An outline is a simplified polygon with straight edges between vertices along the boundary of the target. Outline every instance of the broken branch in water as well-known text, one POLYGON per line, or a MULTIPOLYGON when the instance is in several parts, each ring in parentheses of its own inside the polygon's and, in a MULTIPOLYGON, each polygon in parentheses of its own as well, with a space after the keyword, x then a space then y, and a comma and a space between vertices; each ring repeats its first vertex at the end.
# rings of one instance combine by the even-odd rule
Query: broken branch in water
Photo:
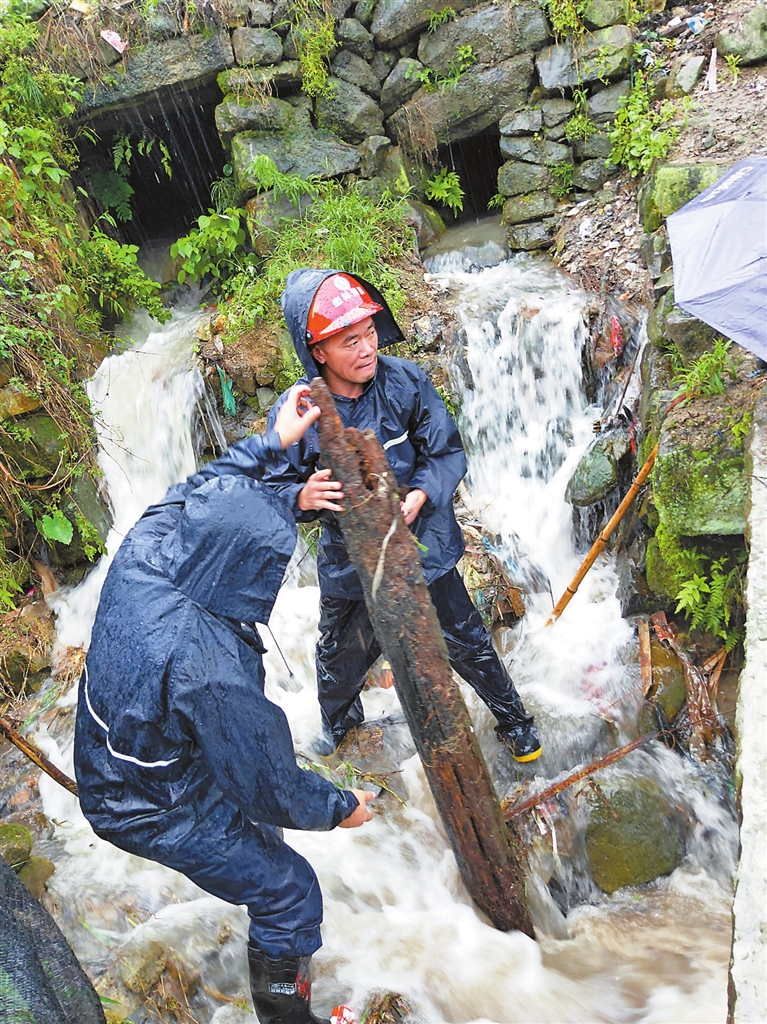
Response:
POLYGON ((648 733, 598 759, 590 764, 528 798, 510 807, 505 805, 502 810, 507 821, 514 817, 532 809, 577 782, 621 759, 650 740, 656 738, 657 733, 648 733))
POLYGON ((691 656, 678 640, 676 626, 668 623, 664 612, 656 612, 650 618, 658 639, 676 653, 681 662, 685 677, 687 711, 689 716, 690 728, 690 750, 700 761, 706 758, 708 749, 719 735, 721 730, 710 701, 709 690, 703 671, 694 662, 691 656))
POLYGON ((40 768, 60 785, 74 795, 78 795, 76 783, 68 776, 54 765, 40 750, 27 740, 4 718, 0 715, 0 733, 2 734, 40 768))

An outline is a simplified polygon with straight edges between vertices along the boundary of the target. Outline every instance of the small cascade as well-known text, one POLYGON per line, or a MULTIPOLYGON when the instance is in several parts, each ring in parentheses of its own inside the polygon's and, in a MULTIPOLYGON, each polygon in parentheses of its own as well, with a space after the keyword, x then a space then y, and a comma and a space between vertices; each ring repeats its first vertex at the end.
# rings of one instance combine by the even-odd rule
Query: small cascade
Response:
MULTIPOLYGON (((477 913, 464 889, 418 759, 403 743, 397 779, 407 803, 382 800, 372 822, 359 830, 287 834, 288 840, 317 870, 325 900, 324 945, 315 958, 315 1010, 326 1015, 339 1001, 362 1008, 372 992, 400 992, 428 1022, 699 1022, 725 1020, 731 871, 738 828, 715 780, 663 747, 637 755, 621 771, 646 774, 674 796, 690 822, 684 863, 671 876, 608 896, 596 889, 576 851, 567 853, 563 828, 539 816, 542 854, 532 849, 531 893, 540 939, 496 931, 477 913)), ((444 255, 431 277, 452 294, 466 337, 464 357, 474 387, 462 394, 462 428, 469 453, 468 499, 508 559, 517 559, 549 580, 557 597, 578 565, 564 492, 571 470, 587 444, 597 410, 588 406, 580 386, 581 298, 552 268, 526 257, 472 273, 444 255)), ((126 968, 159 942, 188 979, 188 1019, 203 1024, 244 1024, 254 1018, 235 1004, 248 1005, 245 910, 212 899, 176 873, 117 850, 93 836, 74 799, 43 777, 40 789, 54 835, 45 851, 56 863, 48 901, 83 964, 109 998, 123 999, 126 968)), ((611 561, 598 562, 559 624, 543 628, 552 600, 544 588, 530 595, 527 614, 508 644, 513 675, 542 728, 546 754, 532 766, 517 766, 495 740, 492 717, 468 687, 462 687, 483 750, 501 793, 538 776, 549 778, 619 743, 629 733, 638 705, 631 627, 620 616, 611 561)), ((195 442, 203 386, 192 357, 195 313, 178 312, 167 326, 133 324, 134 344, 104 362, 91 385, 103 449, 100 461, 115 517, 107 555, 81 586, 57 598, 61 647, 86 645, 110 555, 143 509, 195 468, 195 442)), ((286 711, 297 750, 306 750, 319 725, 313 665, 319 591, 288 572, 266 633, 267 696, 286 711)), ((63 769, 72 772, 71 733, 39 729, 33 738, 63 769)), ((398 712, 395 690, 371 689, 363 697, 368 720, 398 712)), ((134 998, 130 1021, 158 1020, 157 1003, 134 998)), ((60 701, 63 711, 75 702, 75 688, 60 701)))

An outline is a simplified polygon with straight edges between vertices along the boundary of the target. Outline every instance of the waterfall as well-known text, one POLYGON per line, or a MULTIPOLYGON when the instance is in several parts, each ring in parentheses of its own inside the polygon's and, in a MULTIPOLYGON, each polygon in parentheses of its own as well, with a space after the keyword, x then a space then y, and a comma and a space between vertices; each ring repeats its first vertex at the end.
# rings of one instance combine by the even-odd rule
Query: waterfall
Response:
MULTIPOLYGON (((326 1014, 339 1001, 362 1008, 372 992, 399 992, 430 1022, 721 1022, 725 1020, 731 871, 738 830, 714 783, 674 753, 661 748, 637 756, 637 763, 684 807, 691 823, 685 862, 668 878, 607 896, 580 880, 582 901, 565 912, 556 906, 545 883, 530 880, 541 928, 540 941, 492 929, 477 911, 465 891, 417 756, 410 751, 399 767, 406 805, 383 801, 372 822, 357 830, 287 834, 286 839, 314 865, 325 897, 324 945, 315 958, 315 1011, 326 1014)), ((461 426, 469 453, 468 502, 480 514, 504 557, 535 567, 558 596, 578 566, 564 489, 600 410, 588 406, 581 387, 582 297, 550 268, 525 256, 474 273, 447 259, 431 268, 432 281, 450 292, 467 337, 465 355, 474 387, 462 393, 461 426)), ((159 941, 201 978, 190 997, 190 1021, 236 1024, 255 1019, 232 1004, 248 999, 245 911, 211 898, 173 871, 123 853, 94 837, 73 799, 44 776, 39 787, 54 834, 45 849, 57 866, 49 887, 50 904, 80 959, 94 978, 115 977, 130 951, 159 941)), ((494 738, 492 717, 468 687, 461 686, 492 774, 503 792, 536 773, 548 777, 589 759, 595 745, 620 738, 637 705, 637 671, 628 655, 633 632, 619 613, 612 562, 600 559, 560 622, 544 628, 552 599, 545 591, 529 596, 529 611, 511 639, 509 663, 521 693, 540 723, 546 753, 534 766, 516 766, 494 738)), ((102 447, 100 462, 115 515, 107 555, 81 586, 56 598, 61 646, 86 645, 108 560, 144 507, 195 468, 194 433, 201 382, 192 358, 194 313, 177 313, 170 325, 133 324, 131 347, 104 362, 91 385, 102 447)), ((313 666, 319 592, 289 572, 269 624, 286 660, 266 632, 267 697, 284 708, 298 749, 306 749, 319 724, 313 666)), ((72 771, 71 731, 40 728, 34 738, 63 769, 72 771)), ((374 689, 364 693, 366 717, 374 720, 398 711, 395 691, 374 689)), ((65 712, 75 702, 74 688, 60 703, 65 712)))

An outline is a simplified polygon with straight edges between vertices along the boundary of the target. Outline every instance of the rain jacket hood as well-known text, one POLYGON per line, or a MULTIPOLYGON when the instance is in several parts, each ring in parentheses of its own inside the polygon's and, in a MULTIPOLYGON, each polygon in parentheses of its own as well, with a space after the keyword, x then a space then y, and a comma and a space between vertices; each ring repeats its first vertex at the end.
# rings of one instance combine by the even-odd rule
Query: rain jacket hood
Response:
MULTIPOLYGON (((317 290, 325 279, 337 273, 348 272, 335 269, 323 270, 304 268, 290 272, 286 280, 286 286, 282 294, 282 309, 298 357, 309 379, 319 375, 320 368, 311 354, 311 349, 307 342, 307 326, 310 307, 317 290)), ((385 299, 375 286, 358 276, 351 274, 383 308, 372 317, 378 334, 378 345, 379 349, 404 340, 404 335, 397 324, 385 299)))
POLYGON ((207 482, 188 497, 176 529, 164 539, 161 550, 166 563, 168 578, 181 592, 214 615, 245 622, 267 622, 296 542, 296 528, 293 518, 281 500, 254 481, 242 476, 222 476, 207 482))
POLYGON ((74 761, 82 810, 97 832, 123 848, 168 863, 184 854, 191 865, 205 860, 190 836, 204 826, 223 836, 241 819, 286 828, 330 829, 358 806, 354 795, 297 766, 289 727, 283 711, 264 696, 263 646, 253 621, 267 622, 294 546, 296 531, 292 515, 257 481, 281 450, 276 435, 242 440, 149 508, 127 534, 115 555, 104 582, 78 698, 74 761))
MULTIPOLYGON (((403 498, 409 489, 422 489, 428 498, 411 527, 421 546, 421 557, 427 584, 453 569, 463 552, 462 536, 452 509, 452 495, 466 471, 466 461, 460 435, 438 392, 420 368, 406 360, 380 353, 375 374, 357 398, 334 395, 337 411, 344 426, 374 431, 385 452, 403 498)), ((276 455, 263 481, 284 499, 299 521, 321 520, 323 525, 319 544, 318 567, 322 595, 362 599, 362 587, 350 561, 337 519, 331 511, 301 511, 297 498, 310 476, 322 466, 317 426, 313 424, 301 440, 276 455)), ((321 373, 306 342, 308 312, 319 285, 337 270, 300 269, 289 274, 282 297, 284 316, 308 380, 321 373)), ((356 278, 384 308, 372 317, 378 331, 379 349, 404 338, 380 292, 368 282, 356 278)), ((272 428, 287 392, 273 405, 268 422, 272 428)))

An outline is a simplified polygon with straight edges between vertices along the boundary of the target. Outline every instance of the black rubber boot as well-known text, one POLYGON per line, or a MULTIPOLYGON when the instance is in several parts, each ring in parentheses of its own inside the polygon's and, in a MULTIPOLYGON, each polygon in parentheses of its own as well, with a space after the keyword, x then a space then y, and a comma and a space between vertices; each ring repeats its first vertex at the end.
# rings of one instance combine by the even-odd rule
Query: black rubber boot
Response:
POLYGON ((260 1024, 330 1024, 329 1020, 317 1018, 311 1011, 311 956, 271 958, 250 944, 248 950, 251 991, 254 1005, 260 1024))
POLYGON ((509 748, 515 760, 519 762, 527 762, 535 760, 541 755, 542 749, 540 739, 531 717, 526 720, 510 726, 496 727, 497 739, 509 748))

